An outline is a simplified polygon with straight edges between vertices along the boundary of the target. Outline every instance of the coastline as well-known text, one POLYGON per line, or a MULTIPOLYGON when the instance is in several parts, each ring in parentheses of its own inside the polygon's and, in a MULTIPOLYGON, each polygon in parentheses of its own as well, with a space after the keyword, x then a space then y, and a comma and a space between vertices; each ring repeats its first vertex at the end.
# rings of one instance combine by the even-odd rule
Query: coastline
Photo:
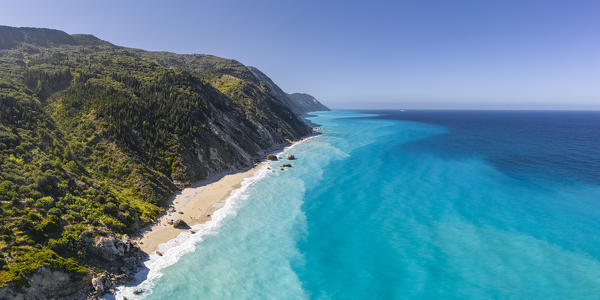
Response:
MULTIPOLYGON (((135 239, 139 248, 148 255, 148 259, 143 263, 144 267, 134 275, 134 281, 128 284, 115 287, 115 293, 111 295, 105 294, 103 299, 119 299, 124 296, 130 299, 138 299, 136 291, 150 291, 154 285, 154 280, 162 276, 161 270, 177 262, 181 256, 195 250, 197 243, 201 242, 207 234, 214 234, 224 219, 235 212, 239 202, 246 198, 244 194, 249 187, 277 168, 271 168, 271 162, 265 159, 248 169, 237 170, 216 174, 204 180, 197 182, 174 195, 170 202, 175 211, 169 212, 160 217, 156 223, 140 231, 135 239), (179 218, 184 220, 190 228, 179 229, 167 223, 170 219, 175 220, 179 218)), ((322 134, 314 130, 312 135, 286 145, 276 147, 263 152, 265 158, 267 154, 273 154, 279 157, 297 145, 305 142, 322 134)), ((287 160, 281 159, 275 163, 287 160)))
POLYGON ((223 206, 223 203, 234 190, 241 188, 243 180, 252 176, 264 166, 267 162, 262 162, 249 169, 232 171, 211 176, 192 185, 184 189, 175 195, 172 199, 169 211, 158 219, 158 221, 145 230, 136 240, 140 249, 144 252, 149 255, 157 251, 158 246, 174 239, 183 232, 195 232, 190 228, 176 228, 171 223, 179 219, 184 221, 190 227, 198 224, 202 224, 210 220, 212 215, 215 211, 223 206))
MULTIPOLYGON (((168 211, 164 214, 153 224, 141 230, 133 240, 137 243, 139 248, 150 257, 163 255, 162 247, 177 239, 181 233, 197 234, 199 226, 207 223, 212 220, 213 214, 223 207, 228 199, 234 196, 234 192, 244 189, 244 181, 251 181, 246 186, 263 177, 270 168, 270 161, 263 159, 252 167, 244 169, 232 170, 212 175, 189 186, 178 192, 171 197, 168 211), (175 228, 172 223, 178 219, 183 220, 186 224, 185 228, 175 228)), ((321 134, 317 129, 313 127, 313 134, 284 146, 279 145, 269 150, 264 151, 264 158, 268 154, 279 156, 299 144, 307 141, 321 134)), ((280 161, 286 161, 280 157, 280 161)))

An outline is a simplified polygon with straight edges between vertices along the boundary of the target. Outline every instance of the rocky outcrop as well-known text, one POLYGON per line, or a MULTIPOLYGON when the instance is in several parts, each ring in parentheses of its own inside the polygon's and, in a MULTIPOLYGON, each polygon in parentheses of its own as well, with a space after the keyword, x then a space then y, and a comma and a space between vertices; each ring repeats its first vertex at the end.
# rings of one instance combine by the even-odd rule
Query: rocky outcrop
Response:
POLYGON ((132 278, 131 276, 142 266, 141 262, 148 257, 125 235, 120 238, 115 235, 109 235, 93 237, 84 236, 83 240, 87 243, 88 262, 91 267, 88 274, 83 274, 44 267, 38 269, 28 280, 28 285, 20 287, 12 283, 0 289, 0 299, 35 300, 58 299, 93 299, 107 293, 111 293, 114 286, 125 283, 132 278), (98 274, 94 274, 95 269, 101 269, 108 270, 98 274))
POLYGON ((12 283, 4 287, 0 288, 0 299, 29 300, 64 299, 85 299, 87 294, 91 289, 90 280, 82 280, 87 276, 71 272, 67 272, 60 270, 56 270, 46 267, 39 268, 30 278, 28 286, 19 287, 12 283))
POLYGON ((181 229, 188 229, 190 228, 186 222, 180 219, 174 220, 173 227, 181 229))
POLYGON ((126 235, 120 238, 112 234, 104 236, 98 236, 92 239, 88 238, 89 245, 88 248, 88 255, 91 264, 107 271, 97 274, 91 281, 92 289, 92 294, 100 295, 109 292, 113 286, 126 282, 131 279, 131 275, 137 272, 142 265, 142 263, 148 256, 140 250, 126 235))
POLYGON ((113 286, 113 283, 107 273, 104 273, 100 275, 94 278, 93 278, 91 282, 95 292, 98 293, 102 293, 106 291, 113 286))
POLYGON ((266 159, 272 161, 276 161, 278 160, 277 156, 273 155, 274 154, 270 154, 266 156, 266 159))
POLYGON ((295 156, 292 154, 289 153, 286 155, 286 159, 289 160, 295 160, 295 156))

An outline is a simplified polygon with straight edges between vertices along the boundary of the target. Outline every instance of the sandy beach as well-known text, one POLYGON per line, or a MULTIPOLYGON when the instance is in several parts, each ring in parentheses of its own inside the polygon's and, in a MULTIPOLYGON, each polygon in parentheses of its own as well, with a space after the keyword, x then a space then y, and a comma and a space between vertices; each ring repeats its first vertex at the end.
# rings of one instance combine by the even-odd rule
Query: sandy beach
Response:
POLYGON ((171 204, 172 208, 153 225, 137 240, 140 247, 145 253, 150 254, 156 250, 157 246, 177 237, 181 232, 191 230, 189 229, 178 229, 169 224, 170 221, 181 219, 191 226, 209 221, 213 212, 222 206, 222 202, 236 189, 240 188, 242 182, 245 178, 250 177, 267 162, 263 162, 248 170, 214 177, 204 180, 184 189, 174 197, 171 204))

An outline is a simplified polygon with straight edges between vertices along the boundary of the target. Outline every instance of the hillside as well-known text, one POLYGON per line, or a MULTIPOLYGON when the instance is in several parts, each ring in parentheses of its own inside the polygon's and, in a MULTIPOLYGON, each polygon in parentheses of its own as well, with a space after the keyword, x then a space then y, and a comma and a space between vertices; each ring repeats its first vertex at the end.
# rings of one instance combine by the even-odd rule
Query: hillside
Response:
POLYGON ((250 66, 246 66, 234 60, 221 58, 216 56, 199 54, 183 55, 165 52, 149 52, 140 50, 138 53, 142 56, 146 57, 163 66, 171 68, 179 68, 199 73, 214 86, 233 99, 238 99, 248 97, 257 97, 257 94, 252 95, 247 92, 247 90, 259 91, 260 97, 268 97, 283 104, 296 114, 299 115, 312 111, 321 111, 329 109, 313 97, 307 94, 287 94, 266 75, 257 68, 250 66), (237 89, 231 89, 234 85, 237 89))
POLYGON ((311 95, 304 93, 291 93, 293 94, 288 94, 288 98, 289 97, 296 108, 296 110, 304 113, 314 111, 325 111, 330 110, 326 106, 319 102, 316 98, 311 95))
MULTIPOLYGON (((141 257, 124 235, 134 233, 162 213, 168 197, 184 186, 215 173, 249 166, 263 157, 263 150, 306 136, 312 131, 298 116, 299 110, 291 103, 278 98, 272 91, 276 85, 255 76, 251 69, 235 61, 207 55, 183 55, 118 47, 89 35, 70 35, 58 30, 0 26, 0 299, 11 293, 33 293, 36 275, 59 271, 68 278, 53 296, 64 297, 77 290, 91 289, 90 279, 105 270, 114 275, 132 273, 141 257), (104 254, 115 245, 124 249, 117 258, 104 254)), ((45 291, 37 285, 38 295, 45 291)))

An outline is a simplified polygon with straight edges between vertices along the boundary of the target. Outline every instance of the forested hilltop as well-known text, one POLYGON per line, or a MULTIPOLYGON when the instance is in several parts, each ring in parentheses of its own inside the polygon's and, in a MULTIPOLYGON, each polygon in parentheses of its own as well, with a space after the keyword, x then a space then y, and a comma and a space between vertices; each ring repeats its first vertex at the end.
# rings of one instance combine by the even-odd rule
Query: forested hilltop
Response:
MULTIPOLYGON (((162 212, 167 200, 177 189, 216 172, 250 166, 262 156, 262 150, 311 134, 311 130, 297 114, 326 108, 317 102, 314 107, 294 104, 294 100, 256 72, 236 61, 208 55, 182 55, 164 52, 150 52, 116 46, 89 35, 71 35, 57 30, 0 26, 0 285, 17 291, 27 289, 34 274, 57 270, 81 281, 74 285, 85 289, 94 275, 102 272, 123 273, 127 271, 97 248, 106 244, 100 237, 119 239, 125 234, 130 234, 152 221, 162 212)), ((56 291, 55 296, 67 296, 67 291, 56 291)))

